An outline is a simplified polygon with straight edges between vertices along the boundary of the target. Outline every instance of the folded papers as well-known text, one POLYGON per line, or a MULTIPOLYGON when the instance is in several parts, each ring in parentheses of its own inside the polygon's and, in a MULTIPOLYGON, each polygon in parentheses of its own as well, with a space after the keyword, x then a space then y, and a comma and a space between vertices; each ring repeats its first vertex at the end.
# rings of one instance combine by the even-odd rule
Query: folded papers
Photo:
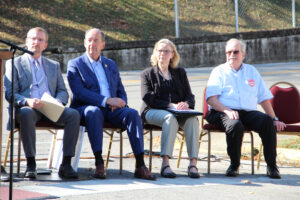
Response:
POLYGON ((58 120, 65 108, 64 105, 63 105, 53 97, 47 93, 44 93, 41 99, 41 102, 45 105, 37 109, 39 111, 52 121, 55 122, 59 121, 58 120))

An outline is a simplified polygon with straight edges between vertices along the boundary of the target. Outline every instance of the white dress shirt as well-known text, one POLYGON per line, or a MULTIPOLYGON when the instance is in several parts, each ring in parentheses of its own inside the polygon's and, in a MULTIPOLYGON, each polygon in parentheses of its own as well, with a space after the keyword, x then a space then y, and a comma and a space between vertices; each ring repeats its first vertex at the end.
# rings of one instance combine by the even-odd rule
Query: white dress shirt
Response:
POLYGON ((96 61, 89 57, 89 55, 87 55, 88 57, 95 74, 97 78, 100 89, 100 94, 104 96, 106 96, 105 97, 101 103, 102 106, 105 107, 106 107, 106 103, 107 99, 111 97, 109 86, 109 84, 107 80, 105 72, 102 64, 101 57, 99 57, 98 61, 96 61))

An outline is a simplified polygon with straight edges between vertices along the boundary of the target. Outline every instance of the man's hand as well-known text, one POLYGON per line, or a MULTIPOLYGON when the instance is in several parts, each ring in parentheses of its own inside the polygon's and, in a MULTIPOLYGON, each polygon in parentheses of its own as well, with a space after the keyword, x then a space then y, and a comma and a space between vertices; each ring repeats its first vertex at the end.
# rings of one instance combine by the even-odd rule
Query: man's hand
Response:
POLYGON ((279 131, 285 130, 284 129, 286 126, 286 124, 280 121, 274 121, 274 125, 276 126, 276 130, 279 131))
POLYGON ((108 98, 106 102, 106 103, 112 111, 122 108, 126 106, 126 104, 124 100, 120 98, 108 98))
POLYGON ((238 120, 239 119, 239 115, 237 111, 231 110, 224 110, 224 113, 231 119, 233 119, 238 120))
POLYGON ((30 98, 26 100, 26 105, 32 108, 38 109, 39 108, 45 105, 46 104, 41 103, 40 99, 34 98, 30 98))

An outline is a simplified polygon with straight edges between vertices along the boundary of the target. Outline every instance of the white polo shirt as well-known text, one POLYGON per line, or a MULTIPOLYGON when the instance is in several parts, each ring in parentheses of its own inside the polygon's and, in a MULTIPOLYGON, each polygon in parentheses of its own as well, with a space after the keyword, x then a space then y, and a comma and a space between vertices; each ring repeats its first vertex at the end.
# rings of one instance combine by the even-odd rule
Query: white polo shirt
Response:
POLYGON ((254 66, 247 64, 242 64, 241 68, 237 71, 229 66, 227 63, 225 63, 220 65, 213 69, 209 78, 207 85, 206 100, 210 97, 217 95, 220 102, 225 106, 232 109, 245 110, 249 111, 258 109, 256 105, 267 99, 272 99, 273 95, 268 88, 257 70, 256 70, 254 66))

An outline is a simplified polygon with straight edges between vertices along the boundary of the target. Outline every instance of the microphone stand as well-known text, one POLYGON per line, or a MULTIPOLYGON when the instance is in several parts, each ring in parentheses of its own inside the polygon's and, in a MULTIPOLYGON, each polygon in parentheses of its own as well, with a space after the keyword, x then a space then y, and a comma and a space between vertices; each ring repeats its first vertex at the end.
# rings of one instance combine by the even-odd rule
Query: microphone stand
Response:
POLYGON ((13 156, 14 138, 14 128, 15 124, 14 111, 14 87, 15 89, 14 82, 14 75, 15 71, 14 60, 14 55, 17 49, 26 53, 33 55, 34 53, 28 50, 18 46, 14 44, 0 39, 0 42, 5 44, 11 47, 10 50, 13 54, 12 59, 12 69, 11 80, 12 88, 11 86, 12 94, 10 101, 10 132, 11 136, 10 147, 11 145, 10 152, 10 163, 9 190, 9 199, 11 200, 12 198, 13 180, 13 156))

